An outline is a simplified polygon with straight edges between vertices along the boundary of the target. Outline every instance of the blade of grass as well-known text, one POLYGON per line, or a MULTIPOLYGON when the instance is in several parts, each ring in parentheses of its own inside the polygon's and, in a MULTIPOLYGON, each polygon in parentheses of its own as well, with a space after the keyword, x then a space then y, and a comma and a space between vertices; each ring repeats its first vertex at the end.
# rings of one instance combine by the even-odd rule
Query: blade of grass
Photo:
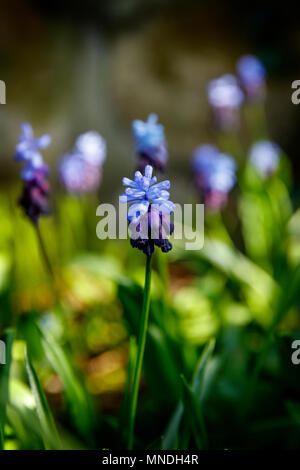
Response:
POLYGON ((208 448, 206 428, 202 413, 201 406, 198 402, 196 394, 194 393, 183 375, 181 375, 182 386, 183 390, 183 394, 184 412, 187 422, 192 430, 193 436, 198 449, 202 450, 208 448))
POLYGON ((94 425, 94 413, 93 404, 85 389, 66 352, 57 342, 55 338, 44 328, 39 325, 36 325, 40 333, 45 354, 50 364, 62 381, 67 401, 70 407, 71 416, 72 416, 76 427, 82 436, 91 442, 92 438, 92 432, 94 425))
POLYGON ((12 354, 12 346, 14 334, 14 330, 10 329, 7 329, 2 339, 3 343, 4 355, 5 363, 0 365, 0 448, 4 450, 4 431, 6 420, 6 408, 9 401, 9 377, 11 364, 12 354))
POLYGON ((29 356, 26 351, 25 359, 27 372, 31 389, 35 399, 37 413, 41 427, 45 448, 49 449, 53 448, 53 444, 55 441, 55 449, 60 449, 61 445, 57 430, 54 421, 52 414, 49 407, 45 396, 41 386, 36 372, 29 356))
POLYGON ((127 379, 125 384, 120 413, 119 424, 119 429, 120 435, 122 435, 128 421, 128 409, 130 392, 132 385, 134 365, 135 365, 137 356, 137 343, 135 337, 130 337, 129 350, 129 357, 127 371, 127 379))
MULTIPOLYGON (((192 385, 192 390, 198 398, 203 387, 204 376, 207 365, 212 355, 215 345, 215 339, 211 339, 207 344, 204 349, 199 360, 197 367, 196 367, 192 385)), ((170 420, 166 430, 163 442, 163 450, 170 450, 174 449, 176 438, 182 418, 184 409, 182 402, 180 402, 174 412, 170 420)))

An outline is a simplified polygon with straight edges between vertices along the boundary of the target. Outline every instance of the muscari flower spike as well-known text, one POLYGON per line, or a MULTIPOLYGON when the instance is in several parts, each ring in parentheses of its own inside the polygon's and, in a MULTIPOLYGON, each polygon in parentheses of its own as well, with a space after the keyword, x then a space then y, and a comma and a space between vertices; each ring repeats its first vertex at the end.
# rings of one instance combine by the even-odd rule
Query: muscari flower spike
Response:
POLYGON ((158 118, 156 114, 150 113, 146 122, 139 120, 133 120, 132 127, 135 149, 139 156, 139 169, 143 172, 147 164, 151 165, 156 169, 162 171, 165 169, 167 163, 168 157, 167 145, 164 133, 164 129, 163 125, 158 123, 158 118))
POLYGON ((239 110, 244 100, 244 95, 235 76, 230 74, 226 74, 216 79, 211 80, 208 84, 207 89, 207 93, 208 101, 212 108, 214 116, 214 120, 217 127, 224 131, 236 129, 239 123, 239 110))
POLYGON ((141 233, 141 236, 131 237, 131 245, 143 251, 146 255, 150 256, 154 251, 155 245, 165 252, 172 250, 172 246, 167 237, 172 234, 174 230, 174 226, 169 217, 174 210, 175 204, 168 199, 170 195, 168 191, 170 184, 168 180, 157 183, 157 178, 152 176, 153 170, 153 166, 147 165, 143 176, 140 171, 136 171, 134 180, 127 178, 123 178, 123 185, 127 187, 124 194, 120 196, 120 202, 129 203, 128 214, 128 220, 137 233, 141 233))
POLYGON ((205 205, 210 209, 219 210, 225 206, 227 201, 227 195, 234 185, 236 180, 236 162, 232 157, 219 151, 216 147, 208 144, 206 144, 196 148, 192 156, 192 166, 194 173, 195 184, 203 196, 205 205))
POLYGON ((237 71, 240 82, 243 89, 245 93, 247 98, 251 101, 261 101, 265 98, 266 88, 265 79, 266 81, 266 71, 264 66, 260 60, 256 56, 252 55, 245 55, 240 58, 237 63, 237 71))
POLYGON ((106 143, 102 136, 95 131, 89 131, 79 136, 76 140, 73 150, 66 154, 63 157, 59 167, 59 175, 62 182, 67 191, 71 193, 77 193, 79 194, 93 192, 97 190, 100 184, 102 176, 102 165, 106 158, 106 143))
POLYGON ((24 182, 23 191, 19 203, 28 217, 32 220, 33 223, 38 223, 39 216, 49 214, 49 204, 48 200, 50 192, 50 186, 47 177, 49 173, 49 168, 44 162, 39 149, 43 149, 49 146, 51 142, 51 137, 46 134, 35 140, 32 128, 29 123, 22 123, 21 128, 22 132, 16 147, 15 158, 16 161, 23 161, 26 163, 21 173, 21 178, 24 182))
POLYGON ((280 151, 280 147, 276 143, 269 141, 265 140, 261 140, 254 143, 251 148, 249 154, 249 158, 250 162, 258 171, 263 177, 269 177, 277 170, 279 162, 280 151))

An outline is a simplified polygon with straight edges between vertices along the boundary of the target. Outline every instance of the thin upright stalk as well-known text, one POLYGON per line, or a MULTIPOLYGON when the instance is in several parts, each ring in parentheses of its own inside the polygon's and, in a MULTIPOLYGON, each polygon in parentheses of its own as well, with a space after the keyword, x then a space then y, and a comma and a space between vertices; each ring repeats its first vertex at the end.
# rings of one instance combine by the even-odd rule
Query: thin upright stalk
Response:
POLYGON ((137 358, 134 371, 134 375, 129 409, 129 424, 128 447, 129 451, 133 448, 134 436, 134 428, 137 404, 141 373, 147 334, 149 314, 150 298, 151 276, 151 270, 152 256, 147 256, 145 276, 145 280, 143 302, 141 319, 137 354, 137 358))
POLYGON ((49 272, 50 276, 54 282, 54 286, 55 284, 55 275, 45 246, 41 233, 38 223, 37 222, 34 226, 36 231, 40 249, 44 262, 48 272, 49 272))

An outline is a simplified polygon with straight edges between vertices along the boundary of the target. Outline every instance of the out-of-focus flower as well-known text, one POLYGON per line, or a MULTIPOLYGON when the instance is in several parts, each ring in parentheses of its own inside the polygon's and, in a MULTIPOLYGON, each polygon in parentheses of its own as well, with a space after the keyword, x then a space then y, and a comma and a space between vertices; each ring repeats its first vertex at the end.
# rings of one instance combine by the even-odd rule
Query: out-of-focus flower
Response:
POLYGON ((245 92, 247 98, 251 101, 260 101, 265 98, 266 88, 265 80, 266 78, 266 71, 264 66, 260 60, 256 56, 252 55, 245 55, 240 58, 237 63, 237 71, 240 82, 242 87, 245 92))
POLYGON ((42 157, 39 151, 41 149, 43 149, 49 146, 51 142, 51 138, 50 135, 46 134, 38 138, 34 138, 33 129, 29 123, 26 122, 21 124, 21 134, 19 138, 19 141, 16 147, 15 156, 16 161, 30 161, 37 164, 42 161, 42 157))
POLYGON ((64 156, 59 167, 59 173, 61 181, 68 192, 73 193, 84 193, 96 191, 98 189, 101 179, 102 174, 101 167, 87 163, 83 158, 81 154, 69 153, 64 156))
POLYGON ((214 116, 214 120, 217 127, 224 131, 236 129, 239 123, 239 109, 244 100, 244 95, 238 84, 236 77, 230 74, 227 74, 212 80, 208 83, 207 90, 208 101, 212 108, 214 116))
POLYGON ((106 143, 102 136, 95 131, 89 131, 79 136, 76 140, 73 150, 64 155, 59 167, 59 172, 60 178, 67 191, 71 193, 86 193, 96 191, 100 184, 102 176, 102 165, 106 158, 106 143))
POLYGON ((22 123, 21 128, 22 132, 16 147, 15 159, 18 161, 25 161, 26 163, 21 173, 21 177, 24 182, 23 191, 19 203, 28 217, 36 224, 41 216, 49 213, 49 202, 50 186, 47 180, 49 172, 49 168, 44 162, 41 154, 38 150, 48 147, 51 142, 51 137, 46 134, 34 140, 32 126, 28 123, 22 123))
POLYGON ((206 144, 196 148, 192 156, 192 166, 194 173, 195 182, 197 187, 203 195, 205 205, 209 208, 212 209, 218 210, 225 206, 227 201, 227 195, 234 185, 236 180, 236 161, 230 156, 220 152, 216 147, 206 144))
POLYGON ((276 171, 278 167, 280 151, 280 147, 276 143, 269 141, 265 140, 261 140, 253 144, 250 150, 249 154, 249 158, 252 165, 257 169, 259 173, 263 176, 269 177, 276 171))
POLYGON ((146 122, 139 120, 134 120, 132 124, 133 135, 134 139, 135 149, 139 156, 139 168, 142 172, 148 163, 158 170, 164 170, 166 166, 168 158, 167 144, 164 133, 164 127, 158 123, 158 118, 156 114, 150 113, 146 122))
POLYGON ((95 131, 90 131, 80 135, 76 140, 75 145, 74 151, 81 154, 83 159, 88 163, 93 165, 98 166, 102 165, 106 158, 106 143, 104 139, 100 134, 95 131))
POLYGON ((136 233, 141 233, 141 235, 136 237, 131 236, 131 245, 141 250, 148 256, 153 253, 155 244, 165 253, 171 250, 172 246, 167 237, 172 234, 174 229, 174 225, 171 221, 170 216, 174 210, 175 206, 173 202, 169 201, 169 193, 170 183, 168 180, 158 183, 156 177, 152 177, 153 170, 152 166, 148 165, 145 168, 145 173, 143 176, 139 170, 135 174, 135 179, 131 180, 127 178, 123 178, 123 185, 127 187, 124 194, 119 197, 121 202, 130 203, 128 211, 128 219, 136 233))

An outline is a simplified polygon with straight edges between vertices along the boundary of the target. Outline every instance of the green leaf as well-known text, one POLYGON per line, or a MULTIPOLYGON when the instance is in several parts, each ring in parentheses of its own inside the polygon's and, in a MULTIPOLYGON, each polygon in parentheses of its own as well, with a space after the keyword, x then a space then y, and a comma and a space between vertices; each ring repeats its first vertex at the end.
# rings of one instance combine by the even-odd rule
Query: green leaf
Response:
POLYGON ((93 406, 91 399, 88 395, 86 390, 72 364, 70 359, 65 351, 58 343, 56 339, 52 336, 50 332, 41 326, 37 326, 40 332, 45 355, 52 367, 60 378, 64 386, 64 390, 67 401, 70 407, 70 411, 76 426, 81 435, 89 440, 92 439, 92 431, 94 424, 94 413, 93 406))
POLYGON ((60 449, 61 445, 57 431, 52 414, 49 407, 45 396, 41 386, 36 372, 34 368, 30 358, 27 351, 25 357, 26 364, 26 368, 28 376, 31 389, 35 399, 37 413, 39 420, 41 428, 43 439, 44 444, 46 449, 60 449))
POLYGON ((11 353, 14 334, 14 330, 8 329, 5 333, 2 339, 3 343, 1 343, 4 354, 5 363, 0 365, 0 448, 3 449, 4 447, 4 431, 6 420, 6 408, 9 401, 9 378, 11 362, 12 357, 11 353))
MULTIPOLYGON (((205 373, 207 365, 212 355, 215 345, 215 339, 211 339, 207 344, 204 349, 197 365, 193 379, 192 390, 196 397, 200 397, 200 403, 202 403, 202 399, 201 392, 205 387, 205 373)), ((163 450, 170 450, 174 449, 176 438, 182 418, 184 409, 182 402, 180 402, 177 407, 172 416, 167 427, 164 438, 163 443, 163 450)))
POLYGON ((192 431, 194 438, 196 444, 198 449, 207 449, 207 435, 204 421, 202 413, 201 406, 198 402, 197 397, 190 387, 183 375, 181 375, 182 385, 183 389, 183 393, 184 413, 188 424, 192 431))

